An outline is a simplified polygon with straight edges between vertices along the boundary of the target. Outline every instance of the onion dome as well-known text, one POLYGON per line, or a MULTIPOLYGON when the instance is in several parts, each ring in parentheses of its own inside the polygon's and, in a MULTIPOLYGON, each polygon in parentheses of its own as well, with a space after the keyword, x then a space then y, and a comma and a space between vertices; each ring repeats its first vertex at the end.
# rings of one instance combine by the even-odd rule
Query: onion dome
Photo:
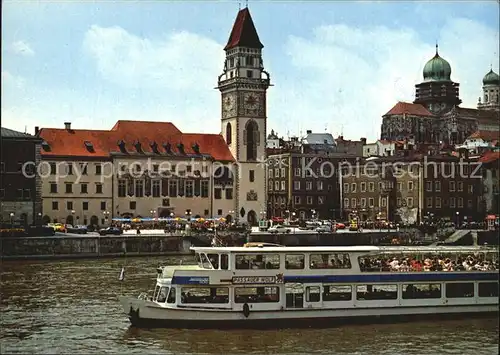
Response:
POLYGON ((451 81, 451 66, 446 60, 439 56, 438 51, 438 47, 436 44, 436 52, 435 56, 426 63, 423 70, 424 81, 451 81))
POLYGON ((486 85, 500 85, 500 76, 491 69, 484 77, 483 80, 483 84, 486 85))

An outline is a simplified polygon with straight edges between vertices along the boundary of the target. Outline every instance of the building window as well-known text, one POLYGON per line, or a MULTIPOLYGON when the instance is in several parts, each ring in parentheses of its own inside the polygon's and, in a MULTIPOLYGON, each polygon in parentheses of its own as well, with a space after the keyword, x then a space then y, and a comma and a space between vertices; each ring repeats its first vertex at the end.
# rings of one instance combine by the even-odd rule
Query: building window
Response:
POLYGON ((397 200, 397 207, 401 207, 402 203, 401 204, 402 199, 398 197, 397 200))
POLYGON ((82 202, 82 208, 84 211, 88 210, 88 202, 82 202))
POLYGON ((52 175, 56 175, 57 171, 57 168, 56 163, 52 162, 50 164, 49 162, 50 168, 50 174, 52 175))
POLYGON ((268 178, 273 178, 273 169, 268 169, 268 178))
POLYGON ((284 191, 285 191, 285 181, 281 181, 281 190, 284 191))
POLYGON ((356 198, 352 198, 351 201, 351 208, 354 208, 352 209, 356 208, 356 198))
POLYGON ((68 211, 72 211, 73 209, 73 202, 71 201, 67 201, 66 204, 66 208, 68 211))
POLYGON ((301 175, 301 168, 296 168, 294 169, 295 171, 295 175, 296 177, 300 177, 301 175))
POLYGON ((374 207, 374 198, 369 198, 369 207, 372 207, 370 208, 374 207))
POLYGON ((282 178, 286 177, 286 169, 285 168, 281 168, 281 177, 284 177, 282 178))
POLYGON ((413 208, 413 199, 412 197, 408 197, 407 200, 407 204, 408 208, 413 208))
POLYGON ((295 205, 299 205, 301 204, 301 200, 300 196, 294 196, 294 203, 295 205))
POLYGON ((189 198, 193 197, 194 191, 194 181, 192 180, 186 180, 185 185, 185 196, 189 198))
POLYGON ((323 181, 317 181, 317 189, 318 191, 322 191, 323 189, 323 181))
POLYGON ((249 180, 250 182, 254 182, 255 180, 255 171, 253 170, 249 170, 249 180))
POLYGON ((301 186, 301 182, 299 181, 294 181, 294 190, 300 190, 301 186))
POLYGON ((310 181, 306 181, 306 190, 312 190, 312 182, 310 181))
POLYGON ((402 182, 398 182, 397 185, 397 191, 402 191, 402 186, 403 186, 402 182))
POLYGON ((58 210, 58 203, 57 201, 53 201, 52 204, 52 210, 58 210))
POLYGON ((153 172, 158 173, 159 171, 159 165, 157 164, 153 164, 153 172))
POLYGON ((438 208, 441 208, 441 199, 440 197, 436 197, 435 205, 437 205, 434 207, 438 208))
POLYGON ((73 187, 72 183, 66 183, 65 185, 66 189, 66 193, 72 193, 72 185, 73 187))
POLYGON ((468 193, 471 194, 472 194, 474 190, 473 187, 475 187, 471 184, 469 184, 468 187, 468 193))
POLYGON ((431 192, 432 190, 432 181, 426 181, 426 191, 431 192))
POLYGON ((225 196, 227 200, 232 200, 233 198, 233 189, 231 188, 226 188, 225 191, 225 196))
POLYGON ((374 184, 373 182, 369 182, 368 186, 369 192, 374 192, 374 184))
POLYGON ((343 185, 344 193, 348 193, 349 191, 349 185, 348 183, 344 183, 343 185))
POLYGON ((426 200, 426 207, 428 208, 432 208, 433 206, 432 197, 427 197, 426 200))
POLYGON ((280 171, 277 167, 274 172, 275 176, 275 178, 279 178, 280 176, 280 171))
POLYGON ((408 191, 412 191, 413 189, 413 181, 408 181, 408 191))
POLYGON ((351 186, 351 192, 354 193, 355 193, 357 189, 356 187, 356 183, 352 183, 351 186))
POLYGON ((220 188, 215 188, 214 191, 214 198, 217 199, 221 199, 222 197, 222 189, 220 188))
POLYGON ((73 175, 73 167, 72 163, 68 163, 70 164, 67 164, 67 174, 69 175, 73 175))
POLYGON ((436 192, 440 192, 441 190, 441 182, 439 181, 435 181, 435 190, 436 192))
POLYGON ((273 191, 273 185, 272 181, 271 181, 268 186, 269 190, 269 191, 273 191))
POLYGON ((130 210, 135 210, 136 208, 136 201, 130 201, 129 206, 130 210))
POLYGON ((178 193, 178 187, 177 180, 169 180, 169 196, 172 197, 177 197, 178 193))
POLYGON ((361 206, 362 208, 366 208, 366 198, 361 198, 361 206))
POLYGON ((50 192, 53 193, 57 193, 57 184, 55 183, 50 183, 50 192))
POLYGON ((144 195, 144 181, 142 180, 136 180, 135 183, 135 195, 138 197, 143 197, 144 195))
POLYGON ((251 78, 253 77, 253 73, 252 70, 248 70, 246 71, 247 77, 247 78, 251 78))
POLYGON ((218 215, 221 216, 223 211, 221 210, 223 209, 218 209, 217 212, 218 215))
POLYGON ((467 204, 467 208, 470 209, 474 208, 473 207, 473 200, 468 200, 467 204))
POLYGON ((209 195, 209 181, 207 180, 202 180, 201 183, 201 197, 203 198, 207 198, 209 195))
POLYGON ((126 195, 126 180, 122 179, 121 179, 119 180, 118 181, 118 197, 125 197, 126 195))
POLYGON ((96 183, 96 193, 101 194, 103 193, 103 185, 100 183, 96 183))
POLYGON ((100 205, 100 209, 103 211, 107 210, 106 209, 106 201, 101 201, 100 205))
POLYGON ((246 157, 248 161, 255 161, 257 158, 257 147, 259 143, 259 134, 260 134, 257 123, 253 119, 247 122, 245 129, 244 136, 246 147, 246 157))
POLYGON ((361 182, 360 185, 360 191, 362 192, 366 192, 366 184, 365 182, 361 182))
POLYGON ((307 196, 307 204, 313 204, 313 197, 311 196, 307 196))
POLYGON ((456 207, 460 208, 463 208, 463 199, 464 198, 460 197, 458 199, 458 206, 456 207))
POLYGON ((344 198, 344 206, 342 207, 347 208, 349 207, 349 200, 348 198, 344 198))
POLYGON ((153 180, 152 183, 152 193, 153 197, 160 197, 160 180, 153 180))
POLYGON ((275 190, 278 191, 279 191, 280 187, 280 182, 279 181, 275 181, 275 190))
POLYGON ((449 204, 450 208, 455 208, 456 206, 456 201, 455 197, 451 197, 450 200, 449 204))
POLYGON ((324 204, 324 196, 318 196, 318 204, 324 204))
MULTIPOLYGON (((450 181, 449 184, 449 192, 455 192, 455 183, 454 181, 450 181)), ((461 183, 459 183, 459 191, 461 191, 460 189, 461 183)), ((463 184, 462 187, 463 189, 463 184)))
POLYGON ((102 165, 100 164, 96 164, 95 169, 95 175, 101 175, 102 173, 102 165))
POLYGON ((81 186, 81 193, 88 193, 87 188, 88 187, 86 183, 83 183, 79 186, 81 186))

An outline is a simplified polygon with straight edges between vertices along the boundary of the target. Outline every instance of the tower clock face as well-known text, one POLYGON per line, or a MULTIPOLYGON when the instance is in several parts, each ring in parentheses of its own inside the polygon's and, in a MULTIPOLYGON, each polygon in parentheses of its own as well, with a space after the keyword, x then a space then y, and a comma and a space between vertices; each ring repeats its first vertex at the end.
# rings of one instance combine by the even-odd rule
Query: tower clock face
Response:
POLYGON ((235 110, 236 106, 236 101, 234 96, 231 95, 225 96, 222 101, 222 107, 223 115, 224 117, 228 117, 232 116, 236 114, 235 110))
POLYGON ((244 96, 244 104, 246 109, 255 110, 259 108, 260 106, 259 96, 257 94, 251 93, 246 93, 244 96))

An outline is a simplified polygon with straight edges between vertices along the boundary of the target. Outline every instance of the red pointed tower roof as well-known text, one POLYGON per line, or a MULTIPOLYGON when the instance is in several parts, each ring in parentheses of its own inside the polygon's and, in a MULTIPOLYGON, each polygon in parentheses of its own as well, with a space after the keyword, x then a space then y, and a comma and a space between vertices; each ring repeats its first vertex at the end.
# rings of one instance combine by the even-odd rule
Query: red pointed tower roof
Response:
POLYGON ((235 47, 239 46, 258 49, 262 49, 264 47, 260 40, 255 27, 248 8, 245 8, 239 11, 235 21, 227 44, 223 50, 228 50, 235 47))

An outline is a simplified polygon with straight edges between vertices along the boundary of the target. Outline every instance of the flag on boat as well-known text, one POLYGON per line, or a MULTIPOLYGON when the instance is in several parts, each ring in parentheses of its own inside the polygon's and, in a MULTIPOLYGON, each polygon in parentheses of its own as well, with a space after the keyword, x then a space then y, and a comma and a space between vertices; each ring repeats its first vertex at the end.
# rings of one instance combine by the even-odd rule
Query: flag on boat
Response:
POLYGON ((125 269, 126 268, 122 267, 119 278, 119 281, 124 281, 125 273, 125 269))

